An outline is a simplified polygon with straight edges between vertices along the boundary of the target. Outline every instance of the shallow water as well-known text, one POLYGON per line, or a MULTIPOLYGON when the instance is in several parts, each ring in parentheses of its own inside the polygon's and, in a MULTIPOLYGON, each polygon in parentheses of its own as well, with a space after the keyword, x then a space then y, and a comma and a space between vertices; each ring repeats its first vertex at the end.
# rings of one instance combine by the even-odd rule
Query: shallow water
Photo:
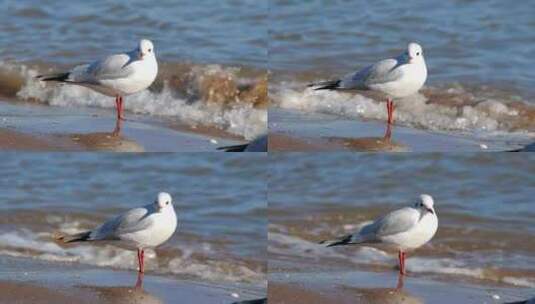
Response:
POLYGON ((46 62, 69 64, 93 60, 96 54, 107 54, 112 50, 116 51, 132 49, 140 38, 148 38, 154 42, 157 55, 162 61, 189 61, 199 63, 216 63, 248 65, 261 68, 265 67, 267 38, 266 20, 267 12, 267 1, 246 0, 194 1, 190 0, 177 2, 169 0, 152 2, 138 0, 111 2, 100 0, 91 2, 53 1, 3 1, 3 8, 0 12, 0 42, 4 47, 0 49, 0 58, 22 61, 42 60, 46 62), (246 36, 243 32, 244 27, 248 29, 246 36))
POLYGON ((4 177, 1 182, 0 207, 3 215, 0 221, 0 254, 11 256, 29 257, 42 260, 80 263, 105 267, 136 269, 135 251, 127 251, 110 246, 94 246, 83 244, 75 246, 60 246, 53 242, 53 232, 60 231, 71 233, 90 229, 115 214, 131 208, 151 203, 159 191, 167 191, 172 194, 179 221, 179 227, 172 239, 154 253, 148 253, 147 267, 149 273, 169 274, 210 281, 231 282, 244 282, 259 285, 265 284, 266 196, 266 157, 252 155, 248 157, 216 154, 150 154, 146 155, 68 154, 24 154, 4 153, 0 170, 4 177))
POLYGON ((405 1, 317 1, 304 2, 300 1, 274 1, 270 8, 270 29, 269 62, 271 71, 270 96, 277 107, 299 111, 331 114, 344 117, 384 121, 386 117, 384 97, 352 92, 315 92, 306 88, 307 84, 321 80, 334 79, 385 58, 391 58, 403 52, 409 41, 418 41, 423 47, 429 74, 426 85, 420 94, 396 101, 395 122, 400 125, 476 138, 483 137, 496 139, 502 137, 512 140, 520 138, 534 138, 535 123, 534 82, 535 76, 531 64, 535 46, 535 24, 532 17, 535 12, 535 4, 523 2, 511 7, 502 1, 450 1, 435 3, 415 0, 405 1))
POLYGON ((140 38, 148 38, 154 42, 159 68, 158 78, 149 90, 125 97, 125 111, 159 117, 163 116, 186 124, 215 127, 250 140, 266 132, 267 114, 265 110, 267 99, 267 80, 265 76, 267 53, 267 32, 266 27, 267 1, 230 0, 216 2, 204 1, 160 1, 153 3, 138 1, 75 3, 67 1, 7 1, 0 12, 0 54, 0 95, 12 99, 38 102, 56 106, 82 107, 87 106, 107 108, 114 108, 114 100, 81 87, 52 84, 45 85, 35 79, 36 75, 69 69, 79 64, 90 62, 111 54, 127 51, 135 48, 140 38), (249 29, 245 34, 243 28, 249 29))
POLYGON ((347 71, 382 58, 390 58, 403 50, 409 41, 417 41, 423 46, 427 64, 430 72, 428 81, 433 84, 470 79, 477 82, 510 83, 526 89, 533 88, 535 74, 531 66, 535 45, 527 42, 535 41, 535 23, 532 18, 535 11, 535 4, 531 2, 521 2, 513 6, 500 0, 482 1, 445 1, 437 3, 416 0, 398 1, 389 0, 368 2, 360 1, 310 1, 305 4, 301 1, 272 1, 270 8, 270 68, 281 70, 338 73, 347 71))
POLYGON ((420 193, 429 193, 435 198, 435 208, 439 218, 439 229, 433 240, 413 254, 409 253, 408 271, 423 275, 440 276, 525 287, 535 288, 534 243, 525 241, 535 235, 531 197, 532 190, 535 185, 532 176, 534 158, 528 154, 522 157, 515 155, 483 155, 479 153, 449 154, 386 155, 336 153, 332 154, 275 154, 271 160, 276 163, 270 168, 269 197, 269 248, 270 260, 285 263, 291 269, 310 269, 311 265, 329 265, 328 269, 345 270, 348 266, 377 271, 392 269, 396 263, 396 255, 384 248, 359 247, 343 248, 325 248, 316 242, 355 231, 360 223, 373 219, 387 211, 412 204, 420 193))

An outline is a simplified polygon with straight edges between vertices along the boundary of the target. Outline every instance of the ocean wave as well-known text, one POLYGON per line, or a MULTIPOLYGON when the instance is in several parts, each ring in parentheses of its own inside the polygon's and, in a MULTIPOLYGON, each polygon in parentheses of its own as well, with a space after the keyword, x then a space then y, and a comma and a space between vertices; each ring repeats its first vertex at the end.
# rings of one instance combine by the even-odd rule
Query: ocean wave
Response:
MULTIPOLYGON (((344 270, 350 265, 365 267, 378 266, 389 268, 397 264, 397 256, 386 251, 373 247, 365 246, 351 247, 352 251, 329 248, 301 238, 281 233, 285 228, 270 224, 270 230, 268 238, 270 243, 269 248, 270 257, 277 259, 273 256, 295 257, 300 260, 306 258, 320 261, 324 264, 335 265, 339 264, 344 270)), ((407 260, 407 268, 409 272, 425 274, 442 274, 463 277, 480 280, 504 283, 517 286, 535 288, 535 278, 523 271, 511 269, 490 267, 481 265, 476 265, 468 261, 437 256, 433 257, 428 256, 424 257, 414 256, 407 260)))
MULTIPOLYGON (((44 232, 38 233, 24 229, 3 232, 0 236, 0 255, 30 258, 55 262, 72 263, 78 263, 100 267, 107 267, 116 269, 137 270, 137 257, 135 251, 126 250, 107 244, 96 245, 78 244, 74 246, 65 246, 55 243, 52 233, 44 232)), ((146 260, 146 268, 153 273, 178 275, 215 282, 222 281, 247 283, 261 285, 265 283, 266 276, 262 266, 237 259, 217 259, 207 256, 206 252, 189 249, 180 250, 166 248, 158 254, 153 250, 146 250, 145 256, 146 260)), ((62 232, 75 232, 79 231, 75 222, 61 228, 62 232)), ((209 244, 200 244, 200 248, 210 247, 209 244)))
MULTIPOLYGON (((202 65, 163 63, 160 68, 160 74, 154 84, 147 90, 125 97, 125 109, 134 113, 165 117, 192 125, 204 125, 216 127, 230 133, 242 136, 246 139, 252 139, 267 132, 267 78, 261 72, 217 65, 202 65)), ((6 97, 63 107, 84 106, 108 108, 115 107, 114 100, 83 87, 45 83, 34 79, 38 74, 50 72, 58 68, 49 66, 0 62, 0 94, 6 97)))
MULTIPOLYGON (((428 87, 413 96, 396 100, 395 123, 418 128, 441 132, 450 132, 469 133, 481 136, 517 135, 523 137, 535 137, 535 107, 518 95, 506 93, 486 86, 470 87, 459 84, 452 84, 444 87, 428 87)), ((380 95, 368 92, 360 92, 316 91, 306 88, 306 84, 299 82, 281 82, 275 85, 270 85, 270 97, 275 106, 307 112, 323 113, 352 118, 372 119, 385 121, 387 117, 386 107, 380 95)))

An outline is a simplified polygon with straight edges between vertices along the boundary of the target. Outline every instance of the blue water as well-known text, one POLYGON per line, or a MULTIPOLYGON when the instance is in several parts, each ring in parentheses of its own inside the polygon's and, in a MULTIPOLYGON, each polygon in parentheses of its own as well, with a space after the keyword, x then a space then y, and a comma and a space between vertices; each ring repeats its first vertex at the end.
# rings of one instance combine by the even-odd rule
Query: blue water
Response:
POLYGON ((135 267, 133 258, 119 258, 125 252, 115 249, 106 249, 90 246, 59 249, 53 243, 52 234, 56 231, 67 231, 72 228, 81 231, 89 229, 126 210, 152 203, 158 192, 165 191, 171 193, 179 224, 176 233, 163 247, 159 253, 158 272, 191 275, 206 279, 253 282, 262 284, 265 270, 266 211, 267 205, 266 184, 267 172, 267 157, 260 155, 214 154, 168 154, 160 153, 136 154, 76 153, 3 153, 0 168, 3 177, 0 182, 0 210, 6 215, 0 222, 0 248, 4 254, 47 259, 51 256, 60 261, 79 256, 84 263, 99 265, 111 260, 114 267, 135 267))
MULTIPOLYGON (((284 154, 278 153, 273 156, 270 172, 270 206, 283 207, 296 206, 311 207, 315 205, 356 207, 377 204, 400 206, 411 202, 421 193, 429 193, 435 197, 437 211, 451 209, 458 213, 479 217, 490 217, 514 222, 518 220, 518 225, 528 223, 535 214, 531 198, 532 190, 535 186, 535 180, 532 175, 535 170, 535 156, 514 154, 449 153, 409 154, 396 155, 376 154, 325 153, 321 154, 284 154)), ((535 225, 532 223, 524 228, 535 232, 535 225)))
POLYGON ((511 86, 532 92, 535 76, 532 65, 535 48, 535 2, 528 1, 472 0, 426 1, 418 0, 398 1, 392 0, 370 1, 337 1, 317 0, 304 2, 295 0, 275 0, 270 3, 270 41, 269 45, 270 67, 284 71, 303 71, 326 74, 345 73, 384 58, 389 58, 403 51, 409 41, 417 41, 423 46, 429 73, 428 83, 460 82, 468 80, 477 83, 490 83, 511 86))
POLYGON ((533 273, 533 243, 527 241, 535 236, 533 201, 535 157, 530 154, 485 154, 477 153, 421 154, 417 153, 396 155, 378 154, 328 153, 286 154, 278 153, 270 157, 269 206, 270 216, 269 241, 270 263, 282 265, 290 269, 309 269, 306 262, 330 266, 330 270, 366 269, 381 266, 386 271, 395 265, 395 256, 385 251, 371 250, 367 245, 331 250, 317 244, 320 240, 348 234, 358 230, 359 225, 393 210, 414 204, 422 193, 431 194, 435 202, 434 207, 439 220, 438 231, 431 241, 411 254, 409 273, 434 274, 446 275, 455 280, 466 278, 533 288, 535 284, 533 273))
POLYGON ((264 67, 266 60, 267 30, 267 1, 247 0, 201 1, 188 0, 180 1, 167 0, 161 1, 60 1, 8 1, 3 1, 0 16, 0 58, 4 59, 12 58, 20 61, 37 60, 48 62, 72 64, 73 61, 83 61, 94 60, 95 54, 105 54, 133 49, 136 45, 137 40, 143 37, 153 40, 157 56, 162 60, 185 61, 196 63, 222 63, 264 67))

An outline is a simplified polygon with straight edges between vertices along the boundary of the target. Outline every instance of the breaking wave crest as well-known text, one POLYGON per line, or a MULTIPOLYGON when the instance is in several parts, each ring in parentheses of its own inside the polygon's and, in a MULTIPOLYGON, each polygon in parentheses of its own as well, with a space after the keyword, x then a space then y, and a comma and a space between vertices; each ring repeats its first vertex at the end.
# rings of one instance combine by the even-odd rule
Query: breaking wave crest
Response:
MULTIPOLYGON (((248 139, 252 139, 267 132, 267 76, 258 71, 217 65, 200 65, 169 63, 162 63, 160 67, 160 74, 155 82, 149 89, 125 98, 125 110, 140 114, 145 114, 164 117, 192 125, 202 125, 213 126, 248 139)), ((83 87, 68 85, 61 85, 41 82, 35 79, 35 75, 56 71, 57 67, 0 62, 0 95, 10 98, 41 103, 56 106, 85 106, 111 108, 115 106, 114 100, 83 87)))
MULTIPOLYGON (((419 93, 403 99, 396 100, 395 121, 398 124, 441 132, 450 132, 469 133, 483 136, 506 135, 535 136, 535 107, 520 96, 484 86, 472 87, 459 84, 452 84, 445 87, 426 87, 419 93)), ((366 92, 317 91, 307 88, 305 84, 296 82, 283 82, 270 88, 270 97, 275 105, 282 108, 293 109, 301 111, 330 114, 353 118, 386 120, 387 112, 382 97, 377 94, 366 92)))

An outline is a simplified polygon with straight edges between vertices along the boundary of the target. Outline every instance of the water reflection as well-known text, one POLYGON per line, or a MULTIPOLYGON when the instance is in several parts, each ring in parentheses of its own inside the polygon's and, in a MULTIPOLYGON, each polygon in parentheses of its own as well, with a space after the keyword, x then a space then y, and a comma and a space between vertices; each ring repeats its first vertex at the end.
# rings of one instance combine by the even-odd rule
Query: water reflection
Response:
POLYGON ((421 299, 411 294, 403 288, 404 286, 404 276, 398 276, 398 280, 395 288, 365 288, 343 287, 345 290, 356 293, 358 294, 359 302, 366 303, 398 304, 400 303, 409 304, 421 304, 425 302, 421 299))

